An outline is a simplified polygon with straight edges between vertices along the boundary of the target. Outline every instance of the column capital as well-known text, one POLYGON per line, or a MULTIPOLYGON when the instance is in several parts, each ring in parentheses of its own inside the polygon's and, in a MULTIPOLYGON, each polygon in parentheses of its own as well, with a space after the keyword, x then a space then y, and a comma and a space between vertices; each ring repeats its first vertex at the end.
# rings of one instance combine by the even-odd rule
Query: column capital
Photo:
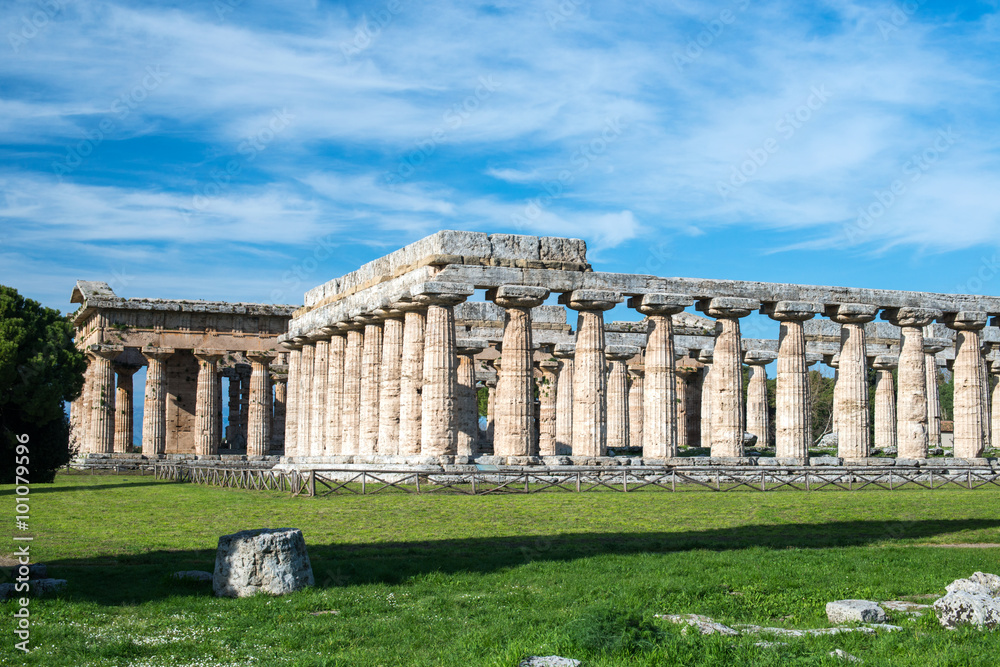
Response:
POLYGON ((402 300, 393 301, 389 307, 390 309, 397 310, 403 313, 414 312, 422 312, 426 310, 426 304, 411 300, 401 299, 402 300))
POLYGON ((473 356, 482 352, 489 345, 485 339, 469 338, 458 338, 456 341, 456 353, 460 355, 473 356))
POLYGON ((778 355, 774 352, 767 350, 749 350, 743 353, 743 362, 748 365, 759 366, 764 366, 776 360, 778 355))
POLYGON ((100 357, 105 359, 112 360, 124 352, 124 347, 120 345, 109 345, 94 344, 87 346, 86 351, 96 357, 100 357))
POLYGON ((402 309, 397 308, 393 306, 383 306, 372 311, 380 320, 401 319, 404 317, 405 313, 402 309))
POLYGON ((137 365, 122 363, 117 363, 113 362, 112 366, 116 374, 120 376, 132 376, 143 366, 137 365))
POLYGON ((554 357, 562 359, 572 359, 575 354, 575 344, 571 343, 559 343, 554 346, 553 353, 554 357))
POLYGON ((267 365, 274 359, 277 357, 277 352, 272 350, 266 351, 249 351, 244 354, 251 362, 263 363, 267 365))
POLYGON ((680 347, 675 345, 674 350, 674 354, 675 360, 682 359, 690 354, 690 350, 684 347, 680 347))
POLYGON ((549 297, 550 291, 546 288, 523 285, 502 285, 486 291, 486 299, 494 302, 498 305, 505 308, 533 308, 539 306, 549 297))
POLYGON ((293 340, 285 340, 280 342, 279 341, 279 345, 289 351, 301 350, 302 344, 293 340))
POLYGON ((811 319, 816 315, 823 312, 823 308, 822 304, 804 301, 780 301, 776 302, 766 302, 761 305, 760 312, 767 315, 772 319, 779 321, 803 321, 811 319))
POLYGON ((418 284, 411 287, 410 293, 414 300, 426 305, 453 306, 464 301, 475 292, 474 286, 470 284, 432 281, 418 284))
POLYGON ((313 342, 305 335, 301 335, 294 337, 294 341, 300 348, 313 342))
POLYGON ((326 339, 331 339, 335 336, 343 336, 345 332, 335 325, 335 324, 327 326, 321 327, 320 330, 325 334, 323 338, 326 339))
POLYGON ((696 305, 696 309, 713 318, 720 319, 733 319, 745 317, 760 307, 760 302, 754 299, 731 297, 715 297, 699 300, 696 305))
POLYGON ((628 298, 628 307, 646 315, 671 315, 679 313, 695 302, 692 296, 666 293, 649 293, 640 296, 636 296, 628 298))
POLYGON ((383 319, 373 312, 371 313, 363 313, 352 316, 353 321, 364 326, 380 325, 383 321, 383 319))
POLYGON ((823 354, 822 359, 823 363, 835 369, 839 368, 840 356, 839 352, 834 354, 823 354))
MULTIPOLYGON (((813 353, 807 352, 805 356, 807 366, 811 366, 815 364, 824 360, 824 355, 819 353, 813 353)), ((839 364, 839 358, 834 362, 839 364)), ((837 354, 832 356, 838 356, 837 354)))
POLYGON ((625 361, 632 358, 640 353, 640 348, 636 346, 626 345, 610 345, 605 347, 605 357, 611 361, 625 361))
POLYGON ((630 375, 641 378, 645 376, 645 367, 640 365, 630 366, 626 369, 630 375))
POLYGON ((599 290, 580 289, 560 294, 559 303, 565 305, 573 310, 582 311, 606 311, 613 308, 622 301, 622 297, 619 293, 608 290, 599 290))
POLYGON ((560 366, 560 362, 550 359, 546 359, 538 362, 538 366, 540 370, 544 373, 552 374, 556 373, 560 366))
POLYGON ((226 353, 225 351, 202 349, 194 349, 193 354, 198 360, 208 364, 214 364, 224 357, 226 353))
POLYGON ((714 358, 714 354, 712 350, 697 350, 697 360, 704 364, 711 364, 714 358))
POLYGON ((896 326, 903 327, 925 327, 936 319, 943 317, 942 311, 935 309, 931 309, 911 307, 901 307, 897 308, 886 308, 881 314, 881 318, 896 326))
POLYGON ((936 338, 924 338, 924 352, 933 355, 938 353, 953 346, 952 341, 948 339, 936 338))
POLYGON ((166 348, 147 346, 140 349, 140 353, 148 360, 165 360, 175 353, 174 348, 166 348))
POLYGON ((940 323, 944 324, 951 329, 963 331, 978 331, 983 329, 986 325, 989 318, 988 313, 981 311, 962 311, 951 313, 945 313, 941 316, 937 318, 940 323))
POLYGON ((876 317, 879 310, 878 306, 869 304, 849 303, 838 303, 836 304, 826 304, 825 309, 826 316, 833 321, 842 324, 860 324, 873 321, 876 317))
POLYGON ((994 360, 990 363, 989 368, 989 373, 996 375, 1000 375, 1000 359, 994 360))
POLYGON ((872 363, 872 367, 877 370, 889 371, 895 369, 898 365, 898 356, 892 355, 877 355, 872 363))
POLYGON ((308 344, 313 344, 318 341, 324 340, 328 340, 331 338, 331 334, 326 331, 327 327, 310 330, 305 336, 308 340, 308 344))
POLYGON ((348 320, 335 323, 336 328, 343 334, 352 331, 363 331, 365 324, 356 321, 348 320))

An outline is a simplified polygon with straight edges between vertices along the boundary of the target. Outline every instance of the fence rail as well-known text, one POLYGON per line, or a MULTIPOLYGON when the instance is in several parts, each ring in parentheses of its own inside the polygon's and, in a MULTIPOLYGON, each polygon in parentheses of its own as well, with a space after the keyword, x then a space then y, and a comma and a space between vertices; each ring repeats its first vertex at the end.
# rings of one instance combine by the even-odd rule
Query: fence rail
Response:
POLYGON ((201 466, 172 463, 155 463, 154 474, 157 479, 241 489, 286 491, 293 496, 321 497, 338 494, 371 495, 390 492, 423 494, 444 493, 471 495, 527 494, 545 492, 637 492, 643 490, 681 491, 704 490, 716 492, 737 491, 771 492, 780 490, 809 492, 829 488, 853 491, 881 489, 891 491, 909 487, 932 490, 951 487, 973 490, 991 485, 1000 487, 1000 474, 986 468, 842 468, 790 467, 770 470, 754 470, 743 467, 650 467, 608 470, 540 471, 505 471, 449 472, 335 468, 304 471, 201 466))

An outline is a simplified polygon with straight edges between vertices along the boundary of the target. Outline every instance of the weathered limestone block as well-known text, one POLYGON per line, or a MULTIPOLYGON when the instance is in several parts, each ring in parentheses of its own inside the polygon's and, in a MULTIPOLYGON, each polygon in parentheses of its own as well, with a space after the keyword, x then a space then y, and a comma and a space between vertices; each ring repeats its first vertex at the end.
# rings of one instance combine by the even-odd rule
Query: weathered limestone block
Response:
POLYGON ((927 397, 926 370, 924 366, 923 328, 942 315, 940 310, 920 308, 892 308, 884 311, 880 317, 901 328, 901 343, 898 363, 897 429, 898 453, 901 458, 926 458, 928 454, 927 397))
POLYGON ((758 350, 745 352, 744 361, 750 368, 750 375, 747 392, 747 432, 756 436, 757 440, 756 446, 760 449, 766 448, 769 440, 769 410, 767 396, 767 381, 766 366, 777 358, 776 354, 768 351, 758 350))
POLYGON ((780 321, 779 346, 776 377, 776 457, 797 459, 804 462, 808 456, 808 449, 812 439, 811 434, 808 370, 803 322, 822 312, 822 305, 808 302, 784 301, 768 305, 766 312, 771 318, 780 321))
POLYGON ((871 438, 867 360, 867 348, 865 324, 874 320, 877 314, 878 307, 862 304, 846 303, 827 307, 826 311, 831 320, 841 324, 841 346, 837 382, 835 386, 835 402, 838 443, 838 455, 844 458, 863 458, 871 455, 871 438))
POLYGON ((854 622, 861 623, 882 623, 886 621, 885 611, 875 602, 864 600, 849 599, 830 602, 826 604, 826 611, 829 622, 833 624, 838 624, 854 622))
POLYGON ((518 667, 579 667, 582 663, 578 660, 553 655, 551 656, 531 656, 521 661, 518 667))
POLYGON ((288 594, 314 584, 314 578, 303 535, 299 529, 283 528, 244 531, 220 537, 217 552, 213 580, 213 591, 217 596, 234 597, 248 597, 260 592, 276 595, 288 594))
POLYGON ((982 455, 987 439, 988 423, 985 418, 987 414, 984 404, 985 389, 984 385, 981 331, 987 323, 988 315, 984 312, 960 312, 947 314, 943 319, 945 324, 956 331, 956 353, 954 367, 954 457, 959 458, 976 458, 982 455))
POLYGON ((605 347, 605 355, 608 362, 607 395, 607 447, 624 448, 629 446, 628 403, 627 371, 626 362, 640 352, 639 347, 616 345, 605 347))

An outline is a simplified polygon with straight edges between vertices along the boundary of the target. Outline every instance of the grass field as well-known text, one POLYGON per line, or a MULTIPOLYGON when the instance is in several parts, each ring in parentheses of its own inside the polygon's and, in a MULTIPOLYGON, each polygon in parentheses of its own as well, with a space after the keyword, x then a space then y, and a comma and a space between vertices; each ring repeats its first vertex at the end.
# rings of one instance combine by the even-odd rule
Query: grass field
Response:
MULTIPOLYGON (((1000 633, 942 630, 932 615, 915 620, 895 619, 905 631, 890 634, 780 639, 786 646, 755 647, 762 637, 690 636, 653 616, 662 613, 702 613, 724 622, 803 628, 826 627, 825 603, 839 598, 902 599, 941 593, 948 582, 978 570, 1000 572, 1000 548, 942 548, 934 545, 1000 544, 1000 489, 944 490, 688 493, 550 493, 488 497, 405 495, 290 499, 286 494, 229 490, 155 481, 148 477, 60 475, 55 484, 32 487, 33 560, 49 564, 51 576, 69 580, 69 587, 57 598, 32 601, 32 654, 15 651, 9 602, 0 621, 0 665, 476 665, 513 667, 525 656, 557 654, 583 660, 586 666, 651 665, 801 665, 844 664, 827 654, 838 647, 873 665, 995 665, 1000 633), (215 599, 208 584, 170 580, 174 570, 212 569, 218 536, 244 529, 288 526, 303 529, 318 586, 284 598, 215 599)), ((0 487, 10 509, 13 489, 0 487)))

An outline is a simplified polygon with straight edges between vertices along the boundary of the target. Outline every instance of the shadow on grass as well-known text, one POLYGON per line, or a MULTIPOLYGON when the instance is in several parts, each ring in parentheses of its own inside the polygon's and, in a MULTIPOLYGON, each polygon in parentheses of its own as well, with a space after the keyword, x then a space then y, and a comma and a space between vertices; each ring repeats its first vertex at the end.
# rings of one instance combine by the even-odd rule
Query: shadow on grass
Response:
MULTIPOLYGON (((398 584, 413 576, 436 572, 447 574, 459 572, 488 573, 533 562, 565 561, 607 554, 670 553, 701 549, 722 551, 752 548, 803 549, 861 546, 902 539, 924 539, 960 531, 989 529, 1000 526, 1000 519, 951 519, 902 521, 859 521, 747 526, 695 531, 624 533, 578 533, 555 535, 403 542, 384 542, 369 544, 307 544, 318 587, 336 587, 375 583, 398 584)), ((170 580, 168 575, 177 570, 199 569, 213 571, 215 547, 200 550, 156 551, 138 555, 120 555, 110 564, 100 558, 50 562, 50 576, 69 579, 73 584, 65 597, 108 604, 139 603, 188 592, 208 590, 205 583, 194 585, 170 580)))
MULTIPOLYGON (((163 485, 166 482, 155 480, 151 476, 146 476, 147 481, 136 481, 111 484, 92 485, 67 486, 43 483, 32 483, 30 489, 30 494, 35 495, 76 491, 101 491, 109 489, 125 487, 133 488, 143 486, 163 485)), ((15 495, 16 487, 12 487, 8 489, 0 489, 0 497, 15 495)), ((141 477, 136 476, 136 480, 141 480, 141 477)))

